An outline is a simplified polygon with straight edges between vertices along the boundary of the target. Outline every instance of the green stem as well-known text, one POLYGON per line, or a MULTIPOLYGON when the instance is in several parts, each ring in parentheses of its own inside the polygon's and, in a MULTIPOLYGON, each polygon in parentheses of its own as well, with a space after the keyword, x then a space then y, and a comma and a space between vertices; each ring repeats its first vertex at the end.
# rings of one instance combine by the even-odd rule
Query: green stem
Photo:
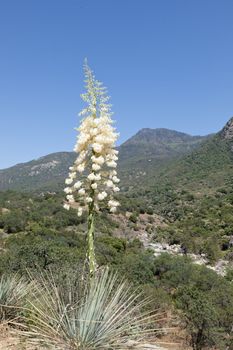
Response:
POLYGON ((90 276, 93 276, 95 272, 96 268, 96 263, 94 247, 94 242, 95 222, 94 204, 94 200, 89 206, 88 220, 88 224, 87 243, 87 252, 88 264, 90 276))
MULTIPOLYGON (((89 204, 88 221, 87 245, 87 255, 90 278, 91 277, 95 274, 97 264, 96 263, 95 252, 94 247, 94 243, 95 223, 95 209, 94 205, 95 191, 90 186, 90 197, 91 197, 93 201, 89 204)), ((92 150, 92 155, 96 155, 93 149, 92 150)), ((93 114, 94 118, 96 118, 96 114, 93 114)), ((94 107, 96 108, 96 104, 94 107)))

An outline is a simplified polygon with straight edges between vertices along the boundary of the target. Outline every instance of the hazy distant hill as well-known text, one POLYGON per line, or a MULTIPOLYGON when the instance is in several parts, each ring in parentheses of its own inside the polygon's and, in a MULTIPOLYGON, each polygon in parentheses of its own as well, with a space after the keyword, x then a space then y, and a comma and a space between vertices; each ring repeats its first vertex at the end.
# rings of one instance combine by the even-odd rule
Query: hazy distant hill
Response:
MULTIPOLYGON (((127 184, 130 176, 136 177, 138 171, 147 172, 147 168, 155 170, 160 168, 166 162, 179 156, 189 152, 200 144, 207 137, 193 136, 175 131, 164 129, 143 129, 119 147, 120 155, 119 169, 121 173, 123 183, 127 184)), ((57 152, 26 163, 19 164, 4 170, 0 170, 0 190, 13 189, 27 191, 42 189, 52 191, 56 191, 61 187, 68 172, 69 166, 73 163, 75 156, 74 152, 57 152)))
POLYGON ((0 190, 13 189, 27 191, 41 189, 45 189, 51 191, 57 190, 60 187, 63 180, 67 174, 69 166, 71 165, 75 158, 75 153, 71 152, 59 152, 57 153, 53 153, 35 160, 25 163, 18 164, 12 167, 6 169, 0 170, 0 190))

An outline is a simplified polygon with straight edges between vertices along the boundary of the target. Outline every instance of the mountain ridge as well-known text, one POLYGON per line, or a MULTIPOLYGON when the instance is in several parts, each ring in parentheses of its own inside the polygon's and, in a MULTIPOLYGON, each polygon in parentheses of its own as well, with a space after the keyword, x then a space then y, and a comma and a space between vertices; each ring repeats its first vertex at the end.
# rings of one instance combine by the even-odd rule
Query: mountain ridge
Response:
POLYGON ((164 128, 150 128, 146 127, 148 128, 143 128, 139 130, 136 134, 132 136, 121 145, 124 145, 131 142, 134 139, 145 134, 148 135, 148 134, 157 136, 158 138, 164 135, 170 135, 174 137, 175 136, 179 137, 181 139, 182 137, 186 139, 193 139, 202 138, 207 136, 209 135, 200 136, 202 135, 191 135, 187 133, 178 131, 172 129, 164 128))
MULTIPOLYGON (((172 158, 185 154, 197 146, 207 137, 203 136, 193 136, 173 130, 162 128, 157 129, 143 128, 121 145, 118 148, 120 152, 119 169, 125 173, 125 177, 127 177, 127 170, 129 166, 134 169, 144 168, 145 157, 150 157, 152 161, 150 167, 159 166, 172 158)), ((17 190, 33 190, 44 189, 59 190, 68 172, 68 169, 75 159, 76 155, 74 152, 55 152, 24 163, 20 163, 8 168, 0 170, 0 190, 14 189, 17 190)), ((146 159, 146 166, 149 164, 146 159)))

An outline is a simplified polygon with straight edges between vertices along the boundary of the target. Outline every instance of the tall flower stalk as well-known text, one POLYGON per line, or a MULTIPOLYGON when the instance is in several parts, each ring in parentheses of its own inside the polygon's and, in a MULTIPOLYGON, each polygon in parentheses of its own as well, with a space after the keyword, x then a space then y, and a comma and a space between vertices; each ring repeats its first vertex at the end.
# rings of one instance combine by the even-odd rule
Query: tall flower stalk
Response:
POLYGON ((95 77, 85 61, 84 68, 86 92, 80 96, 87 105, 79 114, 83 118, 78 129, 77 141, 74 150, 78 155, 73 165, 69 168, 70 172, 65 182, 67 186, 64 190, 66 194, 66 201, 63 207, 68 210, 72 207, 76 209, 79 217, 86 211, 88 212, 87 252, 90 273, 94 274, 96 267, 96 263, 94 247, 95 219, 96 213, 103 207, 108 207, 111 213, 115 213, 120 203, 114 199, 114 194, 118 192, 120 188, 116 185, 120 182, 116 171, 118 156, 118 152, 115 148, 115 143, 117 139, 118 135, 112 125, 112 118, 111 105, 108 103, 109 99, 106 88, 95 77))

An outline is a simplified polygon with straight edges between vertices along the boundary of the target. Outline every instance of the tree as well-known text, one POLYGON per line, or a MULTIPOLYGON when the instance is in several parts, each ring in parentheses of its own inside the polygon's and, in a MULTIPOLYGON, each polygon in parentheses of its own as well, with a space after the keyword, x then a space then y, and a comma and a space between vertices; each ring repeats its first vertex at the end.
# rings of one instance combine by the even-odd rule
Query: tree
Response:
POLYGON ((219 324, 218 315, 215 308, 206 294, 192 286, 186 287, 181 287, 177 294, 177 306, 182 309, 185 319, 188 331, 191 337, 191 345, 194 350, 202 350, 206 346, 215 346, 218 342, 219 337, 221 330, 219 324))
POLYGON ((95 215, 99 210, 102 203, 108 206, 111 213, 115 212, 119 204, 112 196, 119 191, 117 184, 120 180, 118 179, 116 169, 118 157, 117 158, 118 151, 114 149, 116 140, 118 135, 112 126, 111 111, 111 106, 108 102, 109 98, 106 92, 106 88, 102 86, 102 83, 96 80, 86 61, 84 67, 86 88, 86 92, 80 96, 88 106, 81 111, 80 115, 84 117, 78 129, 78 136, 74 151, 78 153, 78 156, 70 170, 69 176, 66 180, 67 187, 64 189, 67 200, 63 207, 69 210, 71 206, 77 210, 78 216, 82 215, 84 211, 88 211, 87 255, 89 266, 89 270, 92 275, 95 271, 96 265, 94 247, 95 215))

